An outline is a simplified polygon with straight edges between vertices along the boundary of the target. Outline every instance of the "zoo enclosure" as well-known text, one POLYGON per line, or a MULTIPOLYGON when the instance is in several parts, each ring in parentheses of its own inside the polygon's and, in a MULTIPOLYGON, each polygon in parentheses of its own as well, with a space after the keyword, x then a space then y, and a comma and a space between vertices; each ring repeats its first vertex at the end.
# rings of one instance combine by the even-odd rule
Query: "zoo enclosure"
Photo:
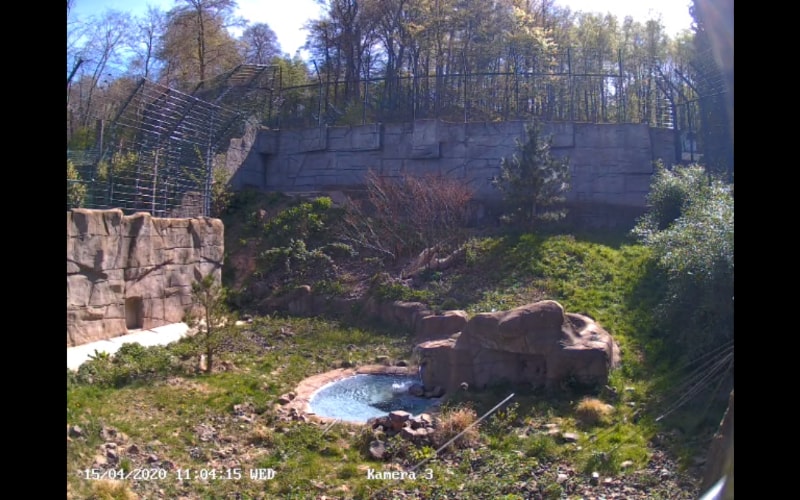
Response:
POLYGON ((527 72, 466 72, 451 74, 401 74, 392 78, 373 78, 368 63, 357 81, 343 81, 316 73, 317 83, 284 87, 280 66, 242 65, 195 88, 189 95, 148 80, 140 80, 132 92, 109 97, 107 106, 117 111, 113 121, 99 124, 95 150, 68 153, 68 158, 78 167, 79 178, 68 181, 86 189, 79 206, 90 208, 120 208, 129 213, 143 210, 160 217, 190 217, 210 214, 213 169, 234 137, 242 137, 247 119, 270 128, 288 129, 373 123, 409 122, 418 119, 438 119, 455 122, 526 120, 536 117, 553 122, 643 123, 676 131, 676 159, 695 159, 703 104, 725 93, 721 85, 704 85, 705 96, 691 82, 714 80, 713 73, 688 74, 671 65, 644 58, 624 58, 620 50, 611 58, 599 52, 569 49, 533 59, 527 72))

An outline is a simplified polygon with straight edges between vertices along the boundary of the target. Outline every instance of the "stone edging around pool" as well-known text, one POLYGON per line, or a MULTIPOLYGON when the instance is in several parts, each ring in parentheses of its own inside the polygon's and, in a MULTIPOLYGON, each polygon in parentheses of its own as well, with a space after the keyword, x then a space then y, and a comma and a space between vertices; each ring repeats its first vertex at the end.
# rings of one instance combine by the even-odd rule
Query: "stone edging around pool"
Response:
POLYGON ((367 365, 357 368, 341 368, 308 377, 300 382, 294 391, 295 397, 288 403, 284 405, 278 405, 279 410, 297 414, 324 423, 339 421, 363 426, 363 422, 352 422, 331 418, 319 416, 312 412, 310 406, 310 398, 317 390, 330 383, 352 376, 360 374, 408 375, 416 372, 416 367, 375 365, 367 365))

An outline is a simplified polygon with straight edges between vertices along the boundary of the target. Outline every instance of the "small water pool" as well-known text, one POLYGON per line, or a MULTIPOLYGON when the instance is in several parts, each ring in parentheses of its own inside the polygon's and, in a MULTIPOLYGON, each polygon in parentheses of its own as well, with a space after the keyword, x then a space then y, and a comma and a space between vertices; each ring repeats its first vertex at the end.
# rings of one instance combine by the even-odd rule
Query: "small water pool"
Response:
POLYGON ((378 417, 396 410, 403 410, 413 414, 423 413, 438 402, 438 398, 423 398, 410 395, 407 390, 412 383, 422 383, 417 377, 398 375, 372 374, 359 374, 327 384, 312 394, 309 403, 311 411, 322 417, 341 419, 346 421, 364 423, 371 418, 378 417))

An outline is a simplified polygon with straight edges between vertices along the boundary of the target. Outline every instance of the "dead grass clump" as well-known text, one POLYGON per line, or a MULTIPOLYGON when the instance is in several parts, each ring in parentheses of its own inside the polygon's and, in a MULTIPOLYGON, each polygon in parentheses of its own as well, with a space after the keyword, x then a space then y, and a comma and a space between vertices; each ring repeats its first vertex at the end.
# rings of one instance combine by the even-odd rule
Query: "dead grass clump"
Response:
MULTIPOLYGON (((473 409, 466 407, 459 407, 446 412, 439 418, 434 439, 437 447, 441 446, 466 429, 478 419, 476 413, 473 409)), ((477 426, 473 426, 450 445, 460 448, 466 448, 474 446, 479 443, 479 434, 477 426)))
POLYGON ((270 446, 274 444, 274 433, 272 429, 259 425, 252 430, 249 434, 247 440, 251 444, 259 446, 270 446))
POLYGON ((131 490, 128 484, 122 481, 110 480, 99 480, 92 483, 92 493, 91 500, 138 500, 139 497, 131 490))
POLYGON ((580 423, 585 426, 608 425, 611 420, 611 414, 613 411, 613 407, 596 398, 585 397, 581 400, 576 407, 576 416, 580 423))

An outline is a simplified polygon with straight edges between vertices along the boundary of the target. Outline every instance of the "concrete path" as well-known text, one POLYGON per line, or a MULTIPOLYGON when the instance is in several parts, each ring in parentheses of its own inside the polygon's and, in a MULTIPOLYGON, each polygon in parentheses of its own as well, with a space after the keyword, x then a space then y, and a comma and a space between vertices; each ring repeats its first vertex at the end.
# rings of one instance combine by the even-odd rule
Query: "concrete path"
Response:
POLYGON ((190 328, 184 323, 176 323, 145 330, 137 330, 127 335, 67 348, 67 369, 77 370, 95 351, 113 354, 124 344, 137 342, 143 346, 165 345, 178 340, 188 334, 190 328))

